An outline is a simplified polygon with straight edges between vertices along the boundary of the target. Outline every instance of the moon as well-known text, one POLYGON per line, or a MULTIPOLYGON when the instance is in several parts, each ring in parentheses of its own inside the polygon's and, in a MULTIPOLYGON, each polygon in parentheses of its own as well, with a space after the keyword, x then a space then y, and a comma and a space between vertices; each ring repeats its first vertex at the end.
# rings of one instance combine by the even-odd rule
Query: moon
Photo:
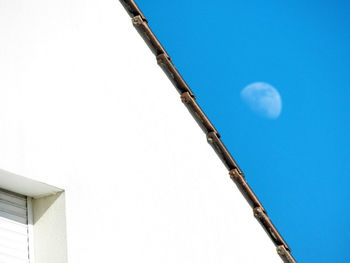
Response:
POLYGON ((241 96, 242 100, 246 103, 251 110, 257 114, 263 117, 271 119, 276 119, 280 116, 282 109, 282 102, 281 97, 279 93, 276 88, 271 85, 267 83, 261 82, 255 82, 245 87, 241 92, 241 96))

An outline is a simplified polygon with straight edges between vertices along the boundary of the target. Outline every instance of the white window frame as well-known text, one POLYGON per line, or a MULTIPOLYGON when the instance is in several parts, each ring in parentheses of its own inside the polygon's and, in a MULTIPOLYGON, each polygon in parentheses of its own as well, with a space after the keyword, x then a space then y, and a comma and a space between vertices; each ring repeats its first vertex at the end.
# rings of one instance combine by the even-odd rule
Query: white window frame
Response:
POLYGON ((66 226, 65 222, 66 218, 65 209, 65 194, 62 189, 37 181, 0 169, 0 188, 13 193, 19 194, 26 197, 27 211, 28 250, 29 258, 28 263, 45 263, 49 262, 48 257, 58 255, 66 255, 60 259, 60 263, 66 263, 67 259, 67 245, 65 231, 66 233, 66 226), (40 246, 47 246, 47 229, 43 228, 42 222, 46 220, 46 228, 50 223, 52 217, 59 218, 59 222, 62 223, 56 235, 63 235, 64 242, 56 243, 54 238, 50 244, 51 250, 43 255, 40 253, 35 256, 36 252, 40 252, 44 250, 40 246), (40 228, 35 221, 35 212, 41 209, 42 205, 48 205, 49 209, 42 214, 40 214, 40 228))
POLYGON ((28 233, 28 247, 29 263, 35 263, 34 248, 34 226, 33 211, 33 207, 32 198, 27 196, 26 198, 27 200, 27 209, 28 233))

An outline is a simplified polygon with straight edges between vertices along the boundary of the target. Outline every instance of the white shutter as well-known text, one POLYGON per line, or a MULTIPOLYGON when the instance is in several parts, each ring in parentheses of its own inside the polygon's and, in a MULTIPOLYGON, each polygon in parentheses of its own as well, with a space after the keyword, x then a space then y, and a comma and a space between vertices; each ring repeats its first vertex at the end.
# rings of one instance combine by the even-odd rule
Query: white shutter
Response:
POLYGON ((0 189, 0 263, 29 263, 29 252, 28 245, 29 241, 28 234, 27 198, 26 197, 0 189))

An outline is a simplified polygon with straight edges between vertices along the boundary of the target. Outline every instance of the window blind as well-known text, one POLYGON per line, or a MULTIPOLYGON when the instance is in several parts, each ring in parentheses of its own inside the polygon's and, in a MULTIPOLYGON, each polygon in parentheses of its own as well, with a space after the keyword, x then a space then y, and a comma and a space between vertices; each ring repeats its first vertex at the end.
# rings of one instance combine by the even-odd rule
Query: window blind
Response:
POLYGON ((0 263, 29 263, 29 247, 28 224, 27 199, 26 197, 0 189, 0 263))

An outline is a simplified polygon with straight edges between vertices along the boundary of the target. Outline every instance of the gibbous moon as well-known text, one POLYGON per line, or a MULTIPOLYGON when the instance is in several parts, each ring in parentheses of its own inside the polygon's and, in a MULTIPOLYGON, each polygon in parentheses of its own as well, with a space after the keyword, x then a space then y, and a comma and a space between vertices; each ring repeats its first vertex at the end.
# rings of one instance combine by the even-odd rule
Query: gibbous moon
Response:
POLYGON ((279 93, 274 87, 269 84, 262 82, 255 82, 245 87, 241 92, 241 97, 244 102, 248 105, 251 110, 261 116, 271 119, 277 119, 281 113, 282 107, 282 101, 279 93))

